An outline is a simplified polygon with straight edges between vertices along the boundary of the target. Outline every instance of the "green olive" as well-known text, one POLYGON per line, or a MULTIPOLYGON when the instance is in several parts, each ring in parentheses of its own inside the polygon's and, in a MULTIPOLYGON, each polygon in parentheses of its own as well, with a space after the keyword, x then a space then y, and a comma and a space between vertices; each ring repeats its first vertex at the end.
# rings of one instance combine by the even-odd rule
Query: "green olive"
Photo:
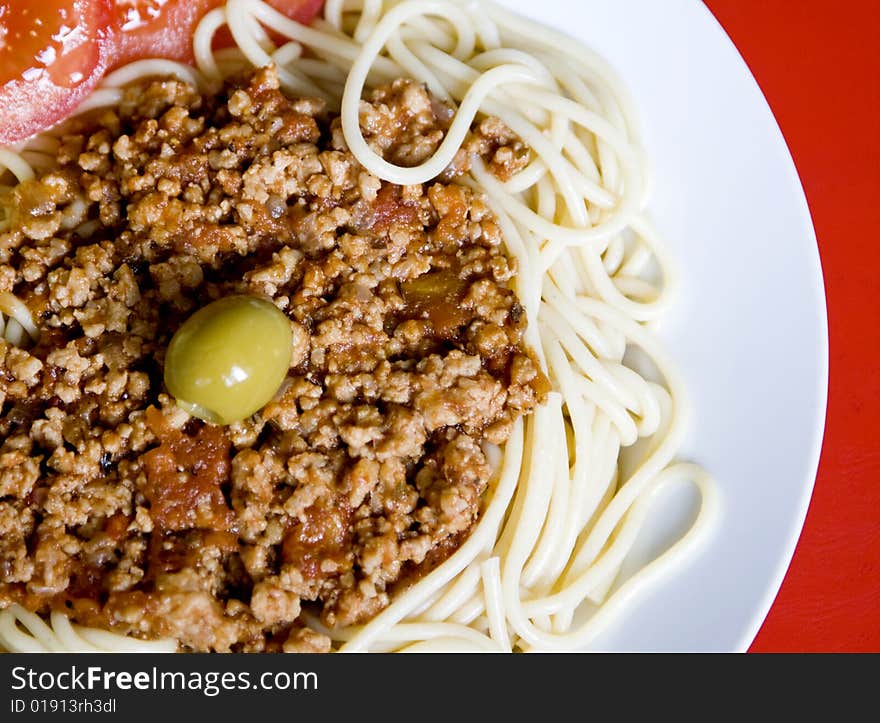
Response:
POLYGON ((214 424, 227 424, 247 418, 268 403, 280 388, 290 366, 293 344, 291 325, 287 317, 269 301, 249 296, 230 296, 215 301, 193 314, 173 336, 166 353, 164 376, 167 389, 181 407, 192 415, 214 424))

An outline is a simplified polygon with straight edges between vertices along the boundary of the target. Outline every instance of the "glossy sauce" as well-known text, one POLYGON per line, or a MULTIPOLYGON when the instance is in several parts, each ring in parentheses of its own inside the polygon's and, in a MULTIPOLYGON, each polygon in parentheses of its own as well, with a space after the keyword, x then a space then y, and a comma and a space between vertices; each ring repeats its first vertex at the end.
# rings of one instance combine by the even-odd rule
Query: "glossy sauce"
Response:
POLYGON ((204 424, 191 436, 167 426, 161 413, 153 406, 146 411, 149 424, 160 440, 160 445, 142 456, 147 479, 144 493, 150 503, 150 515, 155 525, 162 531, 176 531, 195 527, 223 531, 232 529, 233 515, 226 502, 220 486, 230 479, 230 442, 221 428, 204 424))

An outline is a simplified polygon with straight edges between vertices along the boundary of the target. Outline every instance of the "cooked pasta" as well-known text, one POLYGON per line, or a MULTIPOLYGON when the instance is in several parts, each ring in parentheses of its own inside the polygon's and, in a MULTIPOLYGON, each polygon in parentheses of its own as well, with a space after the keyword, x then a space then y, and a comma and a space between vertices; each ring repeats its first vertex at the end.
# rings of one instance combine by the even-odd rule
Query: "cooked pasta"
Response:
MULTIPOLYGON (((477 525, 458 549, 438 567, 400 594, 368 622, 358 627, 326 628, 317 618, 306 616, 307 625, 330 637, 339 651, 535 651, 584 649, 647 586, 676 572, 709 533, 718 507, 717 491, 706 471, 677 459, 687 422, 685 389, 672 360, 652 334, 649 323, 661 316, 675 297, 675 267, 648 216, 651 181, 632 100, 622 82, 604 60, 567 36, 518 17, 496 3, 453 0, 327 0, 323 16, 306 27, 257 0, 230 0, 204 17, 194 35, 195 68, 166 60, 141 60, 110 74, 79 110, 118 105, 122 87, 144 77, 171 74, 205 89, 248 66, 277 65, 282 87, 289 95, 319 97, 340 111, 345 141, 361 166, 382 180, 403 186, 430 181, 454 163, 474 122, 495 116, 529 147, 529 164, 503 181, 476 157, 461 182, 485 197, 500 226, 507 254, 519 264, 513 285, 529 319, 526 339, 554 388, 540 408, 517 424, 503 449, 485 447, 496 470, 477 525), (439 148, 425 161, 409 168, 385 160, 361 133, 361 99, 373 88, 401 76, 423 83, 434 97, 455 106, 454 116, 439 148), (699 514, 686 534, 655 560, 625 580, 617 578, 657 495, 669 486, 692 483, 702 498, 699 514), (236 47, 214 52, 211 37, 227 25, 236 47), (634 349, 652 362, 653 372, 644 375, 630 363, 634 349)), ((146 642, 74 625, 56 612, 47 623, 17 605, 0 613, 0 643, 10 650, 164 650, 175 642, 146 642)), ((0 150, 0 162, 19 182, 32 177, 55 153, 57 133, 49 131, 14 149, 0 150)), ((6 340, 21 344, 39 333, 26 307, 10 293, 0 294, 6 340)))

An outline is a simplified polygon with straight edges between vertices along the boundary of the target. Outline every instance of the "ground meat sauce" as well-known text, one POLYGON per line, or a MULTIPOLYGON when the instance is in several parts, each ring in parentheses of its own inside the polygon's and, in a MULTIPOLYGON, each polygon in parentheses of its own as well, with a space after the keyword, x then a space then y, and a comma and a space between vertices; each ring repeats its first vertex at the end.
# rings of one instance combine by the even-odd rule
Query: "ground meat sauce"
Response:
MULTIPOLYGON (((7 191, 0 202, 11 210, 11 227, 0 235, 0 288, 24 299, 42 331, 39 342, 24 350, 0 341, 0 607, 16 601, 35 611, 64 610, 77 622, 147 638, 176 637, 183 649, 203 651, 329 650, 330 640, 303 627, 301 611, 309 608, 331 626, 362 623, 388 604, 390 596, 436 566, 461 544, 477 520, 491 470, 480 444, 504 442, 515 419, 534 408, 548 387, 523 341, 525 315, 509 285, 517 266, 502 253, 500 229, 481 197, 453 181, 477 152, 502 179, 525 165, 527 152, 502 124, 490 119, 475 127, 466 147, 440 180, 401 188, 381 182, 357 164, 344 144, 339 120, 317 100, 285 98, 270 67, 205 96, 179 79, 157 79, 129 89, 119 108, 90 117, 62 139, 57 169, 7 191), (190 313, 230 293, 270 298, 291 320, 295 348, 288 377, 273 401, 246 421, 219 428, 187 416, 162 389, 163 354, 173 333, 190 313)), ((360 113, 367 141, 388 160, 411 166, 433 153, 451 116, 416 83, 398 81, 376 92, 360 113)))

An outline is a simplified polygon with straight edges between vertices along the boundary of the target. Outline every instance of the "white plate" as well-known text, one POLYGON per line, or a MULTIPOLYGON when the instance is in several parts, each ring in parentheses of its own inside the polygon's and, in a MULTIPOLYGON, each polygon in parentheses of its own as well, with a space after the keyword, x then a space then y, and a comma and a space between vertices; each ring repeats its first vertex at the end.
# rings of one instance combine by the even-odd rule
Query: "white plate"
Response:
MULTIPOLYGON (((645 592, 591 648, 620 651, 740 651, 749 648, 780 586, 801 531, 816 474, 824 426, 828 375, 828 345, 824 287, 815 235, 805 197, 787 146, 761 91, 732 42, 700 0, 504 0, 511 9, 571 33, 609 59, 630 88, 642 113, 645 143, 656 169, 656 187, 650 213, 672 248, 682 275, 682 292, 671 314, 660 323, 659 334, 681 367, 691 399, 692 421, 684 456, 703 465, 717 478, 723 499, 723 514, 714 536, 694 561, 645 592)), ((661 504, 654 522, 642 535, 639 553, 649 559, 659 552, 688 517, 674 501, 661 504)))

